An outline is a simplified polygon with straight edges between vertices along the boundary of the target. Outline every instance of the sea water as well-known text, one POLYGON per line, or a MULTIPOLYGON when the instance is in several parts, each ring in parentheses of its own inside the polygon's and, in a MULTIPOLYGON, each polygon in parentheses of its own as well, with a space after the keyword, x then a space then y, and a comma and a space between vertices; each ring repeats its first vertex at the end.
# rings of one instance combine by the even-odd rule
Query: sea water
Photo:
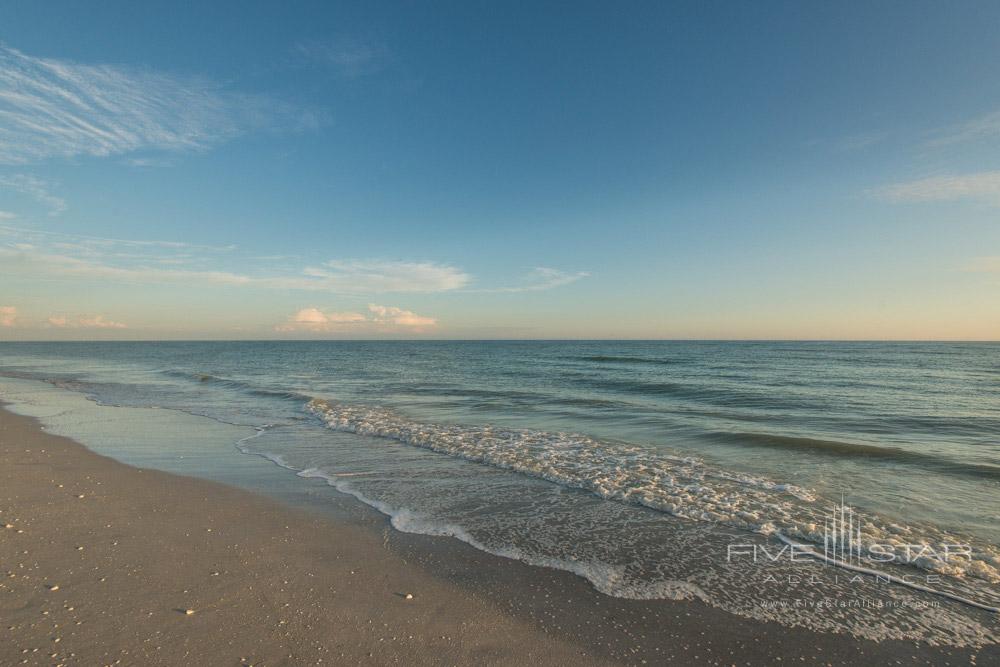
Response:
MULTIPOLYGON (((609 342, 605 341, 0 343, 0 375, 45 382, 105 405, 166 410, 240 428, 230 455, 263 457, 303 478, 319 478, 385 513, 399 530, 454 537, 491 553, 578 573, 607 595, 638 598, 696 598, 747 616, 876 638, 921 638, 941 643, 974 644, 997 640, 996 614, 987 610, 1000 604, 1000 343, 609 342)), ((159 448, 192 447, 160 437, 159 448)))

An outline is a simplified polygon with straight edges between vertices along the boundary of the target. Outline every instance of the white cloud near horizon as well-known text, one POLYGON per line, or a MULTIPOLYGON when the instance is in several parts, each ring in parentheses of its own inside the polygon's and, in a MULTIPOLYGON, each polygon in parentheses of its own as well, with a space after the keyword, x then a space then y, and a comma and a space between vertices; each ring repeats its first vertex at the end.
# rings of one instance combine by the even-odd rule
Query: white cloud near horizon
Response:
POLYGON ((316 114, 263 96, 232 92, 205 78, 169 74, 138 67, 104 64, 84 64, 63 60, 34 57, 0 44, 0 164, 25 164, 51 158, 90 156, 104 157, 148 150, 171 152, 201 150, 251 130, 272 127, 298 130, 317 126, 320 121, 316 114))
POLYGON ((366 321, 366 316, 360 313, 348 312, 324 312, 316 308, 305 308, 297 312, 290 320, 290 324, 305 326, 335 324, 342 324, 366 321))
POLYGON ((418 330, 422 328, 436 326, 437 322, 436 318, 427 317, 418 315, 410 311, 404 310, 397 307, 391 307, 369 304, 369 309, 375 322, 381 324, 387 324, 392 326, 407 327, 411 327, 418 330))
POLYGON ((302 332, 309 333, 348 333, 359 334, 376 332, 381 333, 402 332, 421 333, 437 325, 437 319, 421 315, 397 307, 369 304, 367 313, 349 312, 326 312, 314 307, 301 309, 282 324, 275 327, 275 331, 286 333, 302 332))
POLYGON ((7 327, 13 327, 15 324, 18 317, 18 311, 16 307, 12 306, 0 306, 0 326, 7 327))
POLYGON ((109 329, 123 329, 128 328, 126 324, 119 322, 107 320, 102 315, 82 316, 72 319, 62 315, 49 317, 46 322, 48 326, 58 328, 86 328, 109 329))
POLYGON ((872 194, 881 199, 892 202, 915 202, 948 201, 962 199, 983 199, 995 205, 1000 205, 1000 171, 986 171, 982 172, 937 176, 893 184, 873 190, 872 194))

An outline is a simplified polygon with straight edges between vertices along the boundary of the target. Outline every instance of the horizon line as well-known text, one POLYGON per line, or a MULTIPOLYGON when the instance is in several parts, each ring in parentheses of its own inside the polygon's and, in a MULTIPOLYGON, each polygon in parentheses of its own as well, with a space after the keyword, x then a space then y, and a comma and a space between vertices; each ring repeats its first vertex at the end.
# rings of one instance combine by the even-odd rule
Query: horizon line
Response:
POLYGON ((890 338, 881 339, 853 338, 831 339, 819 338, 313 338, 158 338, 126 339, 80 338, 76 339, 32 339, 0 340, 0 343, 176 343, 213 342, 217 343, 258 342, 285 342, 306 343, 339 342, 715 342, 804 343, 1000 343, 1000 339, 975 339, 953 338, 918 339, 890 338))

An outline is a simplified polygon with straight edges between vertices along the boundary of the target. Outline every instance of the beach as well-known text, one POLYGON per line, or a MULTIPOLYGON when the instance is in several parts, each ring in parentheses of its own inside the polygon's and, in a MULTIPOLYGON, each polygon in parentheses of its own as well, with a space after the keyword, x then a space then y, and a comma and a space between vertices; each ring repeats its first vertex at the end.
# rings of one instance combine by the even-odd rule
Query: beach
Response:
POLYGON ((0 615, 3 619, 0 665, 214 664, 772 664, 778 659, 796 664, 945 664, 990 663, 1000 657, 995 645, 980 650, 930 646, 915 642, 871 642, 739 618, 696 602, 623 600, 599 594, 580 577, 485 554, 452 540, 397 533, 356 522, 345 521, 222 484, 125 465, 92 452, 72 440, 44 432, 35 419, 0 411, 0 583, 0 615))
POLYGON ((337 525, 255 495, 209 482, 129 467, 90 452, 68 439, 44 434, 33 420, 3 412, 0 421, 3 471, 2 554, 2 613, 4 628, 0 664, 256 664, 454 663, 543 661, 592 663, 580 649, 505 615, 490 605, 433 579, 382 548, 380 537, 346 525, 337 525))
POLYGON ((1000 161, 1000 90, 993 90, 1000 3, 818 4, 666 2, 620 7, 606 3, 242 3, 214 0, 199 4, 100 2, 0 3, 0 666, 370 665, 543 666, 1000 665, 1000 161))

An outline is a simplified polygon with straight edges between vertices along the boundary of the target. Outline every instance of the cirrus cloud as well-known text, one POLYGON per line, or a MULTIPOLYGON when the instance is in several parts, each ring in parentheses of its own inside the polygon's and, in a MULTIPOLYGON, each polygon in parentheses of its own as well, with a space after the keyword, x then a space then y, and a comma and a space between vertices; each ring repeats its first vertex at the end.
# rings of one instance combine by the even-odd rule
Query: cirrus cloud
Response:
POLYGON ((294 47, 295 54, 305 62, 319 66, 330 68, 343 78, 355 78, 375 73, 382 69, 388 57, 388 50, 380 42, 352 37, 342 36, 331 40, 321 41, 302 41, 294 47))
MULTIPOLYGON (((56 216, 64 212, 67 206, 63 199, 54 195, 50 191, 50 185, 44 180, 29 174, 13 174, 9 175, 0 175, 0 189, 5 189, 30 198, 47 208, 49 216, 56 216)), ((12 213, 3 217, 15 217, 12 213)))
POLYGON ((1000 171, 981 172, 952 175, 942 175, 893 184, 874 190, 873 194, 882 199, 893 202, 915 202, 946 201, 970 198, 983 199, 1000 206, 1000 171))
POLYGON ((1000 111, 993 111, 952 126, 938 130, 926 143, 927 146, 934 148, 975 141, 983 141, 1000 139, 1000 111))
POLYGON ((589 276, 589 272, 569 272, 548 267, 536 267, 522 278, 522 284, 516 286, 506 287, 477 289, 468 291, 484 293, 515 293, 543 291, 560 287, 574 283, 589 276))
POLYGON ((358 296, 370 296, 387 293, 510 293, 542 291, 569 285, 589 275, 585 272, 570 272, 544 267, 535 268, 514 285, 505 287, 468 289, 473 277, 454 265, 430 261, 371 259, 335 259, 320 263, 291 265, 297 257, 282 255, 257 256, 240 253, 236 245, 206 245, 175 241, 118 239, 21 228, 0 223, 0 274, 33 279, 111 282, 118 284, 174 284, 201 288, 211 286, 293 291, 309 291, 358 296), (231 265, 240 267, 239 271, 227 270, 231 265))
POLYGON ((350 292, 354 285, 366 285, 365 292, 428 292, 453 290, 465 286, 470 280, 469 275, 454 267, 428 262, 388 261, 378 260, 331 260, 319 267, 308 267, 303 271, 307 277, 336 291, 350 292))
POLYGON ((130 254, 124 257, 93 245, 74 246, 62 243, 58 252, 45 251, 32 244, 13 242, 6 245, 0 244, 0 274, 94 280, 141 284, 172 283, 199 286, 210 285, 308 291, 323 291, 341 294, 372 294, 388 292, 442 292, 460 288, 468 282, 469 276, 456 268, 431 262, 379 261, 332 261, 319 268, 309 267, 290 272, 273 270, 269 272, 243 273, 221 270, 194 268, 171 268, 164 258, 130 254))
POLYGON ((254 129, 277 127, 296 130, 314 127, 321 123, 318 115, 267 97, 233 92, 205 78, 170 74, 142 68, 104 64, 81 64, 73 61, 34 57, 0 44, 0 163, 23 164, 50 158, 66 158, 84 155, 103 157, 130 153, 141 150, 180 151, 201 150, 254 129))

